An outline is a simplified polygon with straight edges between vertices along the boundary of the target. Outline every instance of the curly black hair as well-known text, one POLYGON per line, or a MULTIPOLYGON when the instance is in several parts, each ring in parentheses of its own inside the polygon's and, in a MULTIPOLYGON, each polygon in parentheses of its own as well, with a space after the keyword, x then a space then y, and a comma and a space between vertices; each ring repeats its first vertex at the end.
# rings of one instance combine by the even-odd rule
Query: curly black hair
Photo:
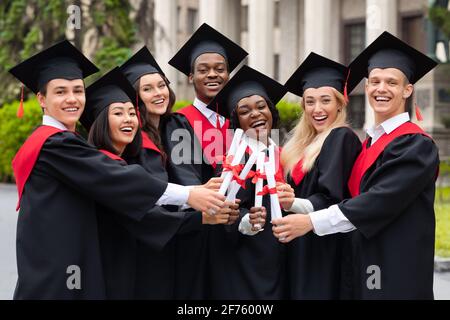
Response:
MULTIPOLYGON (((280 119, 278 110, 274 104, 270 100, 266 99, 265 100, 271 112, 272 116, 272 129, 278 129, 279 119, 280 119)), ((231 114, 230 119, 230 127, 231 129, 235 129, 240 128, 238 116, 237 112, 237 108, 235 108, 231 114)))

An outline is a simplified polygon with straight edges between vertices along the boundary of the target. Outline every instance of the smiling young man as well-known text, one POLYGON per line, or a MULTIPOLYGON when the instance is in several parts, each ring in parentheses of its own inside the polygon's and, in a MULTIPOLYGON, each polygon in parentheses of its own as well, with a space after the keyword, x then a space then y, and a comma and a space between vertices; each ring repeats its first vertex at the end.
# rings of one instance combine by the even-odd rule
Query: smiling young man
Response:
POLYGON ((194 88, 195 96, 194 103, 179 110, 165 124, 162 134, 167 153, 172 158, 169 173, 174 182, 186 185, 200 184, 205 183, 214 175, 215 157, 221 155, 208 152, 204 152, 212 141, 225 147, 225 141, 216 142, 212 139, 208 139, 208 131, 212 132, 216 129, 220 130, 224 139, 229 125, 228 120, 214 111, 207 108, 209 103, 226 84, 230 74, 248 54, 239 46, 207 24, 203 24, 169 62, 173 66, 186 75, 194 88), (178 154, 172 151, 181 141, 172 141, 172 132, 177 129, 186 129, 186 134, 181 142, 190 147, 190 155, 181 164, 175 158, 178 154))
MULTIPOLYGON (((20 148, 13 161, 13 167, 19 195, 19 213, 17 229, 17 256, 18 278, 14 299, 105 299, 105 284, 100 257, 97 218, 97 204, 113 210, 134 221, 138 222, 149 216, 156 203, 168 189, 167 183, 154 178, 139 166, 122 166, 116 161, 102 154, 75 132, 75 126, 84 109, 85 95, 83 79, 98 70, 81 52, 65 40, 31 57, 9 71, 37 95, 44 113, 42 125, 37 128, 20 148)), ((207 205, 199 210, 209 210, 207 205)))
MULTIPOLYGON (((229 121, 215 112, 207 108, 208 104, 224 86, 228 80, 230 74, 248 54, 242 48, 207 24, 202 24, 169 63, 187 76, 194 87, 195 97, 193 104, 185 107, 173 114, 162 127, 162 139, 166 152, 169 157, 168 167, 169 181, 183 185, 195 185, 207 183, 214 175, 214 170, 217 157, 224 154, 226 145, 225 137, 229 125, 229 121), (181 160, 179 155, 180 146, 183 154, 181 160), (178 133, 182 134, 181 139, 175 137, 178 133)), ((177 242, 177 259, 179 260, 176 281, 176 297, 183 299, 200 299, 206 296, 205 285, 207 233, 209 228, 204 226, 201 232, 180 236, 177 242)))
MULTIPOLYGON (((349 88, 354 88, 363 78, 367 76, 366 93, 375 114, 375 125, 366 131, 370 137, 364 142, 362 151, 355 163, 349 181, 349 188, 352 198, 323 210, 317 211, 304 216, 300 234, 305 234, 313 230, 318 235, 324 235, 355 230, 352 235, 353 281, 354 299, 433 299, 433 278, 435 223, 434 206, 435 184, 439 161, 437 148, 430 137, 416 125, 412 123, 406 110, 406 100, 413 94, 413 84, 437 65, 434 61, 390 34, 385 32, 365 49, 350 65, 351 73, 349 81, 349 88)), ((283 219, 276 222, 280 237, 284 237, 283 219)))

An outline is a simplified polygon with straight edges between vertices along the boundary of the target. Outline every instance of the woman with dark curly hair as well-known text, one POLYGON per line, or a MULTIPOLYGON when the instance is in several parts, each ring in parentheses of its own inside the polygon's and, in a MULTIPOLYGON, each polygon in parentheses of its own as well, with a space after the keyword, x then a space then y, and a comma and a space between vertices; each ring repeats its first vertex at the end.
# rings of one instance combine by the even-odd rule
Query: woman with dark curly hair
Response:
MULTIPOLYGON (((240 201, 240 217, 239 222, 231 226, 214 226, 210 236, 209 268, 210 272, 210 295, 212 299, 283 299, 285 291, 284 274, 284 265, 285 257, 283 245, 275 239, 269 227, 262 228, 266 220, 271 221, 270 194, 263 195, 262 206, 255 207, 255 186, 250 177, 244 181, 244 187, 239 190, 237 197, 240 201)), ((274 144, 270 136, 272 129, 277 126, 279 117, 275 104, 283 97, 286 91, 282 85, 270 78, 247 66, 243 66, 207 107, 214 108, 218 104, 225 117, 230 117, 232 129, 241 128, 244 132, 244 139, 248 141, 247 157, 255 152, 264 153, 269 145, 274 144)), ((280 168, 277 176, 283 177, 280 168)))

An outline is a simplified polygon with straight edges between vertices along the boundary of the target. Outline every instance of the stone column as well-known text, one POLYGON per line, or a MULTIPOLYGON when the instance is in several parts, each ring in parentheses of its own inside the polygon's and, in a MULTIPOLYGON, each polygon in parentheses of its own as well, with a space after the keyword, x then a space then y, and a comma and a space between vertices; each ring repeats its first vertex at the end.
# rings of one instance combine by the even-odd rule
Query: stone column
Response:
POLYGON ((304 15, 299 15, 300 0, 280 0, 280 29, 281 33, 280 70, 280 82, 285 83, 287 79, 291 76, 294 71, 300 64, 303 59, 303 52, 299 51, 300 47, 300 43, 303 37, 303 32, 301 32, 300 25, 304 15))
POLYGON ((249 24, 248 28, 249 56, 249 65, 261 72, 273 78, 274 64, 274 53, 273 49, 274 35, 274 4, 273 0, 249 0, 248 3, 249 24))
POLYGON ((168 62, 176 52, 177 48, 177 5, 176 1, 159 0, 155 0, 154 16, 155 20, 154 40, 155 52, 153 52, 158 63, 171 83, 171 88, 177 93, 177 71, 168 64, 168 62))
POLYGON ((234 41, 239 44, 240 38, 240 0, 199 0, 199 24, 207 23, 234 41))
MULTIPOLYGON (((366 46, 375 40, 382 32, 387 31, 398 37, 398 5, 397 0, 366 0, 366 46)), ((366 96, 365 113, 365 121, 364 128, 366 129, 374 124, 374 114, 366 96)))
POLYGON ((339 54, 340 44, 340 13, 340 0, 305 0, 304 9, 305 52, 304 53, 305 57, 312 51, 322 55, 328 58, 336 61, 340 60, 339 54))

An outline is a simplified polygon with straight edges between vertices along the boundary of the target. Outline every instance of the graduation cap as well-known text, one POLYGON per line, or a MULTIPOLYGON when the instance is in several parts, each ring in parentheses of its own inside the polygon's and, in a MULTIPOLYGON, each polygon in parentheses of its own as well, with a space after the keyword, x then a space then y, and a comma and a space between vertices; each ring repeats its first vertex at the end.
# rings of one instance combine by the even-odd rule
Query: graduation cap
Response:
POLYGON ((100 70, 91 62, 74 46, 69 41, 64 40, 40 52, 10 69, 9 72, 18 79, 26 86, 36 94, 50 81, 54 79, 64 79, 69 80, 82 79, 100 70))
POLYGON ((361 80, 369 74, 373 69, 378 68, 384 69, 387 68, 395 68, 403 72, 411 84, 415 83, 438 64, 437 62, 407 44, 391 34, 385 31, 354 59, 349 66, 351 75, 350 74, 348 86, 351 89, 355 88, 361 80))
POLYGON ((142 76, 147 74, 158 73, 164 76, 164 73, 146 46, 144 46, 123 64, 120 67, 120 69, 127 78, 132 85, 142 76))
POLYGON ((339 92, 343 94, 347 98, 347 92, 345 86, 348 74, 348 68, 341 64, 317 54, 312 51, 304 61, 290 77, 285 84, 287 90, 301 97, 303 96, 305 90, 309 88, 317 88, 327 86, 335 88, 339 92))
POLYGON ((209 109, 219 113, 226 118, 230 118, 231 114, 236 107, 238 102, 243 98, 254 95, 258 95, 262 97, 276 105, 286 93, 287 91, 285 87, 273 79, 248 66, 244 65, 227 83, 219 93, 213 99, 208 106, 209 109))
POLYGON ((136 95, 136 93, 134 89, 118 67, 116 67, 88 87, 86 89, 86 104, 85 109, 80 119, 80 121, 85 128, 89 130, 98 115, 107 107, 111 104, 117 102, 133 102, 136 95))
POLYGON ((236 68, 239 64, 248 54, 245 50, 225 36, 207 24, 205 23, 200 26, 190 38, 168 63, 188 76, 191 72, 191 68, 196 58, 202 54, 207 53, 217 53, 223 56, 227 62, 229 68, 229 72, 236 68))

